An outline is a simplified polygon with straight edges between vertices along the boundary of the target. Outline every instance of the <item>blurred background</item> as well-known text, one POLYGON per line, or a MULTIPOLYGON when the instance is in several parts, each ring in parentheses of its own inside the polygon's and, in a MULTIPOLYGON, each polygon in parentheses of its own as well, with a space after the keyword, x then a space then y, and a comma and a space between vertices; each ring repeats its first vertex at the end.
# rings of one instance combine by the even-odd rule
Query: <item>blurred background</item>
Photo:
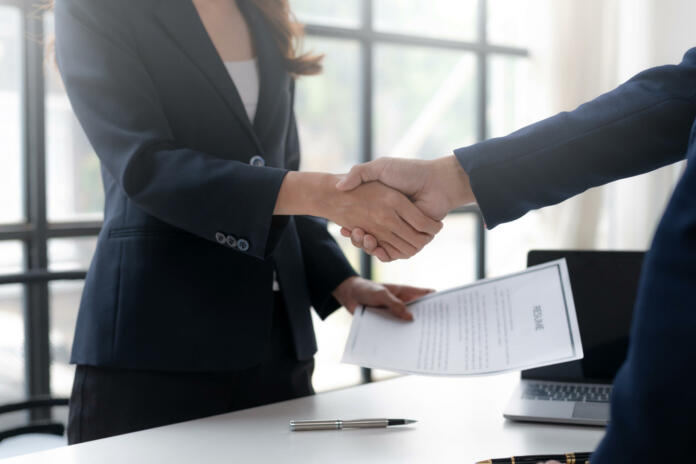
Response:
MULTIPOLYGON (((291 0, 291 6, 308 31, 303 48, 326 54, 324 74, 299 80, 296 107, 303 150, 302 169, 343 173, 356 163, 382 156, 433 158, 486 138, 504 135, 526 124, 573 107, 608 90, 646 67, 677 62, 696 39, 690 20, 696 15, 696 1, 680 0, 291 0)), ((52 35, 53 14, 36 9, 36 0, 0 0, 0 349, 0 404, 34 394, 69 395, 74 369, 68 363, 82 283, 92 255, 102 215, 103 199, 98 160, 75 118, 56 71, 41 40, 52 35)), ((678 165, 589 191, 562 204, 531 213, 516 222, 484 232, 476 209, 464 209, 447 216, 445 229, 420 255, 409 261, 384 264, 358 253, 330 226, 357 270, 380 281, 421 285, 441 289, 524 268, 526 252, 533 248, 584 248, 645 249, 682 167, 678 165)), ((318 392, 390 376, 385 372, 368 372, 339 363, 351 316, 340 310, 323 322, 315 320, 319 346, 314 382, 318 392)))

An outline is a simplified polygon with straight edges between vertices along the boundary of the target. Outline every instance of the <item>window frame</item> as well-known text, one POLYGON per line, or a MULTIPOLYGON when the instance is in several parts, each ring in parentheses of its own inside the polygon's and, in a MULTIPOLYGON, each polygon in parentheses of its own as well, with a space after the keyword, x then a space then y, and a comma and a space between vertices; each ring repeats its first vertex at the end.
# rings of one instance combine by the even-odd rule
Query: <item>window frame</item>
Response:
MULTIPOLYGON (((529 57, 528 49, 516 47, 495 45, 488 42, 487 25, 488 16, 487 0, 477 0, 477 41, 436 38, 422 35, 386 32, 375 29, 373 16, 375 0, 361 0, 361 19, 359 27, 348 27, 310 23, 305 24, 305 32, 307 36, 358 41, 361 55, 360 85, 362 92, 362 97, 360 102, 361 128, 360 134, 361 162, 368 162, 374 159, 374 83, 375 79, 374 58, 374 47, 383 44, 393 44, 405 46, 424 47, 475 53, 477 66, 476 111, 476 141, 482 141, 488 139, 488 124, 487 120, 488 102, 488 67, 490 57, 494 55, 513 57, 529 57)), ((486 241, 485 224, 478 208, 474 206, 457 208, 449 214, 474 214, 476 219, 475 250, 476 248, 475 273, 477 279, 485 278, 486 259, 485 255, 486 241)), ((374 258, 361 252, 360 271, 365 278, 371 278, 374 258)), ((373 376, 370 368, 362 368, 362 382, 370 382, 373 376)))
MULTIPOLYGON (((22 95, 24 191, 24 222, 0 225, 0 241, 21 241, 24 249, 23 272, 0 275, 0 284, 22 284, 24 293, 25 361, 25 393, 27 397, 50 395, 50 371, 51 357, 49 340, 50 322, 49 282, 61 280, 85 280, 87 270, 51 272, 48 268, 48 244, 51 239, 60 238, 96 237, 101 229, 102 221, 49 222, 47 215, 45 92, 43 27, 44 11, 32 0, 0 0, 0 6, 17 7, 22 15, 22 67, 22 95)), ((373 111, 374 107, 374 48, 380 44, 393 44, 465 51, 475 53, 477 60, 477 141, 487 139, 488 77, 488 59, 493 55, 528 57, 528 51, 522 48, 491 45, 487 40, 487 0, 477 0, 477 41, 466 41, 434 38, 426 36, 384 32, 375 29, 373 20, 374 0, 361 0, 361 25, 356 28, 309 23, 304 28, 308 36, 359 41, 361 57, 360 143, 362 163, 374 159, 373 111)), ((464 207, 449 214, 473 214, 477 217, 476 244, 476 278, 485 278, 485 227, 477 207, 464 207)), ((371 279, 374 259, 362 252, 360 266, 362 275, 371 279)), ((371 370, 362 369, 363 382, 371 381, 371 370)), ((43 418, 51 414, 46 411, 36 411, 35 418, 43 418)))

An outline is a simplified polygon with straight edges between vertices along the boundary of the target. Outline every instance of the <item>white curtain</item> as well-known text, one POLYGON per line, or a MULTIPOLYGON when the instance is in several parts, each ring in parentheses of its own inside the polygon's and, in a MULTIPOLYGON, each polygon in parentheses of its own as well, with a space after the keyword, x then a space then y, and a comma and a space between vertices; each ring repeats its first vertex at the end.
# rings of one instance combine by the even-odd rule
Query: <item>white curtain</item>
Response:
MULTIPOLYGON (((530 38, 531 64, 528 89, 539 103, 527 111, 523 122, 528 123, 564 110, 569 110, 615 87, 643 69, 658 65, 679 62, 684 52, 696 44, 693 20, 696 16, 696 2, 689 0, 529 0, 528 14, 533 33, 530 38)), ((532 213, 513 223, 499 227, 489 233, 488 260, 488 274, 498 274, 523 267, 527 250, 534 248, 576 248, 647 249, 656 226, 683 166, 679 164, 647 174, 590 190, 561 204, 532 213)))

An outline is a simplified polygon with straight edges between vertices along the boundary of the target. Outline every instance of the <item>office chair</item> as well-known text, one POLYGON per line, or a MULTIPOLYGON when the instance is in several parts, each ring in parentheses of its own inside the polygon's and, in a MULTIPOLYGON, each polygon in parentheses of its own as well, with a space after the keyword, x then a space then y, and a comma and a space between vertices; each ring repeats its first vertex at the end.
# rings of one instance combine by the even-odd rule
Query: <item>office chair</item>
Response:
MULTIPOLYGON (((0 430, 0 459, 9 457, 68 445, 65 436, 65 425, 60 422, 49 420, 32 420, 26 425, 5 430, 0 430)), ((68 406, 68 398, 38 397, 25 401, 3 405, 0 405, 0 415, 20 411, 27 411, 58 406, 68 406)))

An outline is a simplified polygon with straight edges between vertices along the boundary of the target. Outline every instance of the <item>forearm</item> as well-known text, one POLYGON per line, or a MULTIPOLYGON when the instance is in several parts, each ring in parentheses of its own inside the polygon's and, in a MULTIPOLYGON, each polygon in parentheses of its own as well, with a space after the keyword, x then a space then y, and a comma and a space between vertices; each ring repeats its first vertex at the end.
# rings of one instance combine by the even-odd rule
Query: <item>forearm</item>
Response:
POLYGON ((334 186, 338 179, 335 175, 322 173, 290 171, 286 174, 278 194, 273 215, 305 215, 329 218, 330 200, 337 195, 334 186))
POLYGON ((458 159, 471 178, 471 185, 489 227, 518 218, 530 210, 558 203, 587 189, 622 178, 637 175, 683 159, 689 139, 689 131, 696 116, 696 48, 688 53, 681 65, 659 67, 643 72, 616 89, 570 112, 560 114, 522 129, 505 137, 494 139, 454 151, 458 159))

